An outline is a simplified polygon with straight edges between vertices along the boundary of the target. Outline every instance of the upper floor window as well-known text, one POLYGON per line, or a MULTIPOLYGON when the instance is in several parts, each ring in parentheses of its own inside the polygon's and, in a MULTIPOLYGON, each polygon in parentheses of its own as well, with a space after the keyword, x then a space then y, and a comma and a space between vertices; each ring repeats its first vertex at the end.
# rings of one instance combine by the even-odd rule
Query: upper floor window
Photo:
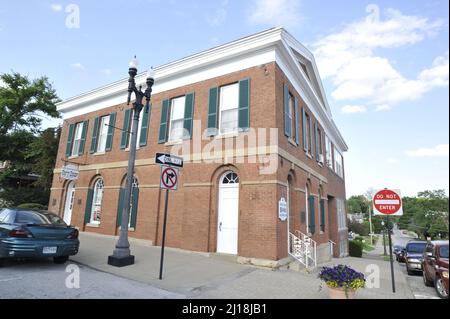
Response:
POLYGON ((238 121, 239 99, 239 83, 228 85, 220 88, 219 117, 219 130, 220 134, 234 133, 238 133, 238 121))
POLYGON ((325 139, 326 155, 326 165, 330 168, 332 169, 333 168, 332 151, 333 150, 331 140, 327 137, 329 136, 325 135, 325 139))
POLYGON ((307 142, 306 150, 308 154, 312 155, 312 139, 313 141, 312 134, 312 127, 311 119, 310 115, 306 113, 305 115, 306 121, 305 126, 306 124, 306 129, 305 134, 306 138, 305 139, 307 142))
POLYGON ((342 178, 343 178, 343 158, 340 152, 335 147, 334 152, 335 170, 336 174, 342 178))
POLYGON ((184 135, 184 126, 185 108, 186 96, 175 98, 171 100, 170 116, 169 131, 169 141, 174 141, 181 140, 184 135))
MULTIPOLYGON (((137 131, 137 133, 136 148, 139 149, 140 143, 139 144, 141 133, 143 118, 143 116, 145 112, 145 108, 143 108, 140 113, 139 121, 137 131)), ((134 109, 131 109, 131 111, 129 121, 130 121, 128 126, 130 129, 129 136, 127 140, 127 143, 126 148, 129 148, 131 144, 131 141, 132 135, 131 135, 133 123, 134 113, 134 109)))
POLYGON ((291 93, 289 93, 289 110, 288 115, 290 124, 290 128, 291 132, 289 139, 293 142, 296 135, 295 114, 295 99, 291 93))
POLYGON ((76 156, 81 152, 81 148, 82 144, 81 145, 82 138, 83 126, 83 122, 82 122, 75 124, 75 130, 73 140, 73 144, 72 149, 71 156, 76 156))
POLYGON ((100 118, 100 126, 98 130, 97 151, 98 152, 105 152, 106 147, 106 143, 108 135, 109 126, 110 120, 110 116, 108 115, 100 118))
POLYGON ((323 163, 324 159, 323 158, 323 154, 322 135, 322 131, 318 125, 317 123, 316 126, 316 135, 317 133, 316 140, 316 146, 317 150, 316 150, 318 157, 317 161, 318 160, 321 163, 323 163))

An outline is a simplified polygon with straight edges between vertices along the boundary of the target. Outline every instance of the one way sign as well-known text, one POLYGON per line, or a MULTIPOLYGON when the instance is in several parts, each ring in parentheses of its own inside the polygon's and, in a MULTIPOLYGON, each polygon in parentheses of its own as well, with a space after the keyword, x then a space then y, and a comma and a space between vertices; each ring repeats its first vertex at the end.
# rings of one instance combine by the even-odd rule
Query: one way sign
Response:
POLYGON ((155 162, 158 164, 174 166, 182 168, 183 166, 183 158, 171 155, 172 154, 156 153, 156 155, 155 162))

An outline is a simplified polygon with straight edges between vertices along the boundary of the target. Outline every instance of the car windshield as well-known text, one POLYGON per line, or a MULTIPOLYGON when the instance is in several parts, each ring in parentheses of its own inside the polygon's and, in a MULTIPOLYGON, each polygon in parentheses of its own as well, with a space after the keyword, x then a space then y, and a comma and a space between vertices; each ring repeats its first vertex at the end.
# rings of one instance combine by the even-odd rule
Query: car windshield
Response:
POLYGON ((27 211, 21 210, 16 212, 15 221, 16 223, 25 224, 46 225, 65 226, 66 224, 60 217, 52 213, 44 211, 27 211))
POLYGON ((449 246, 444 246, 440 247, 439 253, 441 258, 449 258, 449 246))
POLYGON ((426 245, 426 243, 411 243, 407 245, 407 252, 412 253, 423 253, 425 249, 426 245))

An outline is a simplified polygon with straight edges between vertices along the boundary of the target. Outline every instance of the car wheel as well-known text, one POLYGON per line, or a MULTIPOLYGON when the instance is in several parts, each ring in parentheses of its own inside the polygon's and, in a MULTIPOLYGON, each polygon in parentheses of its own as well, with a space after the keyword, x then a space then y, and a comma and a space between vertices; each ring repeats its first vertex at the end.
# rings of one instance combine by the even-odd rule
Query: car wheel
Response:
POLYGON ((410 269, 407 264, 406 266, 407 274, 411 276, 414 275, 414 272, 411 270, 410 269))
POLYGON ((1 258, 0 259, 0 267, 3 267, 5 264, 5 259, 1 258))
POLYGON ((435 284, 435 288, 437 293, 439 297, 443 299, 447 299, 449 298, 448 293, 445 288, 444 282, 440 276, 436 276, 434 284, 435 284))
POLYGON ((54 257, 53 259, 54 263, 59 264, 63 264, 67 262, 69 258, 69 256, 60 256, 58 257, 54 257))
POLYGON ((425 286, 429 287, 433 287, 433 281, 431 281, 427 278, 426 271, 423 271, 423 281, 425 286))

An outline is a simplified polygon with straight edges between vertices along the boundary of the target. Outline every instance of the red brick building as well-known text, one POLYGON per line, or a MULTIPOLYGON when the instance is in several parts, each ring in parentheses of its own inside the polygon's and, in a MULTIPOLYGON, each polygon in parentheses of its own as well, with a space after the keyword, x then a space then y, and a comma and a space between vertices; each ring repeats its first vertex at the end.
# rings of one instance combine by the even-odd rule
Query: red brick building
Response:
MULTIPOLYGON (((332 252, 336 257, 347 255, 347 240, 343 154, 348 149, 333 120, 313 56, 307 49, 282 28, 275 28, 182 59, 155 69, 155 82, 150 110, 141 113, 129 236, 150 240, 155 245, 161 244, 164 193, 160 188, 160 167, 154 161, 156 151, 177 154, 184 158, 185 164, 180 173, 179 188, 170 195, 166 245, 194 251, 236 254, 240 262, 277 265, 294 257, 309 264, 329 259, 332 252), (287 205, 287 219, 283 217, 283 202, 287 205)), ((130 139, 131 107, 126 105, 127 81, 123 80, 64 101, 58 105, 64 121, 49 208, 83 231, 113 235, 118 234, 119 213, 123 207, 123 197, 130 139), (68 163, 77 163, 80 171, 79 178, 73 182, 60 178, 61 168, 68 163)), ((145 74, 138 74, 137 83, 145 84, 145 74)))

